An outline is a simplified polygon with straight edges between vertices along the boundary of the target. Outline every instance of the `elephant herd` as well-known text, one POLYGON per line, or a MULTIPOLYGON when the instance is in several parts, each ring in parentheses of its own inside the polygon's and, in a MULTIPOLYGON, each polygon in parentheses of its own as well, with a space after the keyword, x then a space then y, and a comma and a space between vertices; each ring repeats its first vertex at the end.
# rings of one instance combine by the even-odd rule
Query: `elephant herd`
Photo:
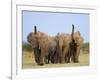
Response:
POLYGON ((32 47, 33 52, 34 50, 35 61, 38 65, 42 65, 52 63, 52 64, 63 63, 68 63, 72 62, 77 63, 79 62, 79 56, 81 48, 82 45, 84 40, 79 31, 75 32, 74 31, 74 26, 72 23, 72 32, 71 34, 65 33, 58 33, 58 34, 54 36, 50 36, 47 34, 43 32, 37 31, 37 27, 35 25, 34 28, 34 32, 30 32, 27 37, 27 40, 32 47))

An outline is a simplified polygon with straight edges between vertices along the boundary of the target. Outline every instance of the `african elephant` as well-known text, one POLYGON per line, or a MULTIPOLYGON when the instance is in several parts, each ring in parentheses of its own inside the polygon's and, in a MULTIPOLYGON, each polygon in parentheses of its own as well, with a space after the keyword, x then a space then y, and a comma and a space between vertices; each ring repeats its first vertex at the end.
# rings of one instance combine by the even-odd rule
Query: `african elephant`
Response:
POLYGON ((34 32, 30 32, 28 36, 27 35, 27 40, 30 44, 31 45, 34 52, 35 58, 35 62, 36 60, 37 64, 42 65, 44 64, 45 54, 46 56, 48 45, 48 35, 44 33, 39 31, 37 33, 36 25, 34 28, 35 31, 34 32))
POLYGON ((78 63, 79 61, 79 56, 82 45, 84 41, 84 40, 79 31, 78 31, 74 33, 73 36, 75 42, 73 43, 75 44, 74 47, 75 51, 74 49, 75 53, 74 51, 74 56, 72 56, 73 60, 73 62, 78 63))
POLYGON ((56 62, 61 63, 65 63, 65 57, 68 52, 69 48, 70 36, 70 34, 62 33, 63 34, 58 34, 56 35, 57 49, 57 53, 56 53, 58 56, 57 60, 59 60, 56 62))
POLYGON ((52 63, 54 63, 55 54, 56 52, 56 48, 57 44, 55 40, 55 37, 49 37, 48 48, 48 52, 46 54, 46 59, 45 57, 46 60, 45 61, 47 64, 51 62, 52 63))
POLYGON ((70 57, 72 57, 73 59, 72 59, 74 62, 79 62, 79 54, 80 54, 80 50, 83 43, 83 38, 78 30, 78 31, 72 34, 67 34, 67 33, 57 34, 57 36, 56 36, 56 41, 58 41, 58 47, 57 47, 57 52, 60 52, 58 53, 59 54, 58 60, 59 60, 59 63, 65 63, 65 62, 69 62, 70 57), (73 35, 73 39, 75 43, 75 45, 74 45, 75 47, 72 49, 72 47, 70 47, 70 44, 72 42, 72 35, 73 35), (68 52, 71 51, 71 53, 68 52), (72 53, 74 53, 72 54, 72 53), (73 51, 73 52, 72 52, 73 51), (70 56, 69 56, 70 55, 70 56), (73 55, 73 56, 72 56, 73 55))

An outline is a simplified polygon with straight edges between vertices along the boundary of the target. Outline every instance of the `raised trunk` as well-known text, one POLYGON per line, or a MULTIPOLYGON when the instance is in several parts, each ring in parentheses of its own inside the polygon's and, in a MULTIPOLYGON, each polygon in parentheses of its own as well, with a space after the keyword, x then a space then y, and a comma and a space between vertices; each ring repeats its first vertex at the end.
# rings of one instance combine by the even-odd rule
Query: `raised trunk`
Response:
POLYGON ((72 31, 71 38, 73 42, 74 40, 74 25, 72 23, 72 31))
POLYGON ((36 34, 37 33, 37 29, 35 25, 34 27, 34 33, 36 34))

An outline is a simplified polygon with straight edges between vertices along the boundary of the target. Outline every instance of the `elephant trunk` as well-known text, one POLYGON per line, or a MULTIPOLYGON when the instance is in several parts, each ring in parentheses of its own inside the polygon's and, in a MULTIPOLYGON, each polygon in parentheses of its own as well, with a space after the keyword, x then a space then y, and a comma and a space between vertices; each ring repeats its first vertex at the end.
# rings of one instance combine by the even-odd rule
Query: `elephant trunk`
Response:
POLYGON ((35 25, 34 27, 34 33, 36 34, 37 33, 37 29, 35 25))
POLYGON ((73 42, 74 40, 74 24, 72 24, 72 31, 71 38, 73 42))

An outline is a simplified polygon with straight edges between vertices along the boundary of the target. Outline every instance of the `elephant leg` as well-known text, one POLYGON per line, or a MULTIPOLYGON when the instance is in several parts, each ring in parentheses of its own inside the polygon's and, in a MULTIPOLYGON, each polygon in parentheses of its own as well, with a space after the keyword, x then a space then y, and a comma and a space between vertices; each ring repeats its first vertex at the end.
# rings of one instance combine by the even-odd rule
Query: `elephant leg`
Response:
POLYGON ((76 60, 75 57, 76 53, 73 49, 71 59, 71 62, 72 60, 75 64, 76 60))
POLYGON ((67 55, 65 55, 65 63, 67 63, 67 55))
POLYGON ((49 55, 47 57, 47 64, 49 64, 51 60, 51 53, 49 53, 49 55))
POLYGON ((54 63, 55 53, 50 55, 50 59, 51 63, 55 64, 54 63))
POLYGON ((50 62, 50 55, 48 55, 47 58, 47 64, 51 63, 50 62))
POLYGON ((56 63, 63 63, 61 62, 62 56, 62 52, 58 52, 60 53, 56 53, 56 63))
POLYGON ((66 56, 66 60, 64 60, 68 63, 70 63, 71 52, 70 48, 66 56))
POLYGON ((49 64, 49 60, 48 55, 47 57, 46 55, 44 60, 46 64, 49 64))
POLYGON ((62 63, 62 46, 60 47, 61 46, 57 46, 54 56, 54 62, 57 63, 62 63))
POLYGON ((50 58, 51 63, 54 63, 53 60, 54 59, 52 55, 50 58))
POLYGON ((63 61, 62 54, 60 54, 59 56, 58 54, 57 61, 59 63, 63 63, 63 61))
POLYGON ((74 58, 74 62, 77 63, 79 62, 79 57, 80 51, 80 47, 78 46, 76 50, 76 54, 74 55, 75 57, 74 58))
POLYGON ((70 61, 74 61, 75 59, 75 53, 76 53, 74 49, 74 46, 72 45, 70 45, 69 56, 70 61))
POLYGON ((48 64, 50 63, 50 52, 48 51, 45 56, 45 63, 48 64))
POLYGON ((68 51, 66 46, 63 50, 62 56, 61 63, 65 63, 65 56, 67 55, 67 51, 68 51))
POLYGON ((41 49, 40 60, 39 58, 40 62, 39 65, 44 65, 44 63, 45 57, 44 59, 45 55, 45 50, 43 49, 41 49))
POLYGON ((52 57, 52 62, 54 63, 58 63, 58 57, 57 53, 54 53, 52 57))
POLYGON ((51 63, 55 64, 54 63, 54 57, 51 57, 51 63))
POLYGON ((39 60, 40 54, 39 50, 36 48, 32 49, 34 50, 35 60, 36 63, 39 64, 39 60))

